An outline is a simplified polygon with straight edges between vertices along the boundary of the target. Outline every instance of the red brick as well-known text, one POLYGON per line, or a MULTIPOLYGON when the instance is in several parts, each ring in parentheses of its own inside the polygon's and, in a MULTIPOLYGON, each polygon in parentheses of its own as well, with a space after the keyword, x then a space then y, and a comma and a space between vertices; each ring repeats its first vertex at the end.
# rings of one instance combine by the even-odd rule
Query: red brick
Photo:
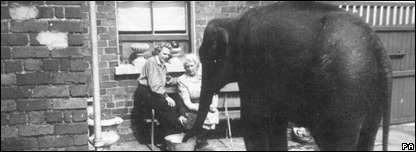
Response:
POLYGON ((105 54, 117 54, 118 52, 116 48, 105 48, 105 54))
POLYGON ((86 83, 87 81, 87 76, 91 76, 92 75, 87 75, 83 73, 70 73, 66 79, 67 82, 78 83, 86 83))
POLYGON ((9 115, 5 113, 1 113, 1 126, 8 125, 8 123, 9 115))
POLYGON ((246 1, 246 5, 247 7, 254 6, 255 7, 260 5, 260 1, 246 1))
POLYGON ((38 19, 49 18, 54 18, 54 12, 52 7, 37 7, 39 11, 39 13, 37 17, 38 19))
POLYGON ((8 26, 9 22, 7 21, 2 21, 1 24, 1 33, 8 33, 9 31, 9 24, 8 26))
POLYGON ((47 99, 21 99, 16 101, 18 111, 30 111, 43 110, 47 110, 52 109, 52 101, 47 99))
POLYGON ((50 56, 50 52, 48 48, 45 46, 41 46, 37 47, 17 47, 13 48, 13 52, 14 58, 46 58, 50 56))
POLYGON ((71 122, 72 118, 72 111, 64 111, 64 122, 68 123, 71 122))
POLYGON ((13 138, 17 137, 18 133, 18 132, 17 128, 13 126, 13 127, 6 126, 2 126, 1 129, 1 137, 2 139, 7 138, 13 138))
POLYGON ((212 1, 196 1, 195 4, 197 6, 213 6, 210 4, 215 2, 212 1))
POLYGON ((64 134, 80 134, 87 133, 88 131, 88 124, 85 122, 81 123, 76 123, 60 124, 56 124, 55 127, 55 133, 59 135, 64 134))
POLYGON ((221 12, 224 13, 236 13, 237 11, 236 7, 222 7, 221 12))
POLYGON ((85 121, 84 122, 87 120, 87 111, 85 110, 76 110, 72 112, 72 120, 75 122, 85 121))
POLYGON ((26 21, 19 22, 15 21, 11 21, 10 30, 12 32, 20 32, 18 33, 37 32, 44 31, 48 30, 48 25, 46 21, 38 21, 32 20, 28 20, 26 21))
POLYGON ((73 136, 74 140, 74 142, 73 140, 75 146, 87 145, 88 143, 88 135, 75 135, 73 136))
POLYGON ((69 97, 69 86, 36 86, 33 91, 33 97, 69 97))
POLYGON ((125 101, 125 105, 126 107, 130 107, 133 106, 133 101, 125 101))
POLYGON ((46 4, 51 5, 49 4, 62 5, 80 5, 84 2, 82 1, 46 1, 46 4))
POLYGON ((16 109, 16 101, 14 100, 1 100, 1 112, 6 112, 15 111, 16 109))
POLYGON ((1 92, 1 99, 15 99, 28 98, 32 96, 32 91, 34 88, 34 86, 7 86, 3 87, 2 85, 1 92))
POLYGON ((107 27, 97 27, 97 34, 103 33, 107 33, 107 27))
POLYGON ((38 142, 37 138, 12 138, 8 139, 2 139, 1 146, 1 150, 21 150, 33 148, 37 148, 38 146, 38 142))
POLYGON ((73 46, 81 46, 85 43, 83 42, 84 40, 84 35, 78 35, 68 34, 68 45, 73 46))
POLYGON ((119 62, 117 61, 111 61, 113 62, 109 62, 109 67, 115 67, 119 65, 119 62))
POLYGON ((117 87, 117 82, 112 82, 114 81, 110 82, 100 82, 100 88, 110 88, 117 87))
POLYGON ((4 19, 11 19, 11 17, 9 11, 9 7, 3 6, 1 6, 1 17, 2 21, 4 19))
POLYGON ((40 137, 39 140, 39 148, 59 147, 65 147, 72 146, 72 140, 73 140, 71 136, 47 136, 45 137, 40 137))
POLYGON ((51 54, 53 58, 69 58, 67 57, 74 58, 80 58, 84 56, 84 54, 82 48, 78 47, 68 47, 64 49, 54 50, 51 51, 51 54))
POLYGON ((121 94, 125 94, 124 88, 108 88, 107 91, 107 95, 114 95, 121 94))
POLYGON ((20 46, 28 44, 28 38, 27 34, 1 34, 1 46, 20 46))
POLYGON ((99 71, 100 75, 105 74, 114 74, 115 70, 114 72, 114 68, 103 68, 99 69, 99 71))
POLYGON ((46 71, 59 71, 60 69, 59 64, 59 60, 53 59, 51 60, 43 60, 43 69, 46 71))
POLYGON ((104 12, 107 13, 115 12, 115 7, 113 6, 97 6, 97 12, 104 13, 104 12))
POLYGON ((126 108, 122 108, 118 109, 114 109, 112 110, 113 114, 122 115, 128 113, 128 109, 126 108))
POLYGON ((4 85, 12 85, 16 84, 16 75, 14 74, 2 74, 1 77, 1 83, 2 87, 4 85))
POLYGON ((65 99, 54 99, 53 102, 53 109, 82 109, 87 108, 87 102, 85 98, 70 98, 69 100, 65 99))
POLYGON ((4 61, 4 65, 5 71, 6 73, 21 72, 22 70, 22 62, 18 60, 14 60, 12 61, 4 61))
POLYGON ((61 69, 59 70, 64 71, 68 71, 69 69, 69 60, 67 59, 60 59, 60 67, 61 69))
POLYGON ((84 62, 86 61, 82 59, 73 59, 75 60, 71 60, 70 63, 70 71, 85 71, 86 68, 88 68, 88 63, 84 62))
POLYGON ((41 124, 46 122, 45 119, 45 115, 43 111, 32 111, 34 112, 30 112, 28 113, 29 121, 30 124, 41 124))
POLYGON ((82 22, 78 21, 49 21, 49 30, 52 31, 57 30, 55 31, 66 32, 79 32, 79 33, 83 32, 82 22))
POLYGON ((71 83, 86 83, 87 81, 87 75, 83 73, 55 73, 53 76, 53 82, 54 84, 71 83))
POLYGON ((72 85, 70 88, 71 92, 70 93, 72 97, 84 97, 88 95, 87 86, 85 85, 72 85))
POLYGON ((1 47, 1 59, 10 59, 11 57, 11 49, 8 47, 1 47))
POLYGON ((54 126, 52 125, 26 125, 24 126, 18 126, 19 131, 19 135, 22 136, 31 136, 46 135, 53 134, 54 132, 54 126))
POLYGON ((115 103, 113 102, 110 102, 106 103, 107 108, 115 108, 115 103))
POLYGON ((10 125, 19 124, 25 124, 27 121, 27 117, 25 113, 13 113, 11 114, 10 115, 9 123, 10 125))
POLYGON ((221 6, 226 7, 224 6, 229 6, 229 1, 215 1, 215 6, 221 6))
POLYGON ((65 10, 65 18, 70 19, 80 19, 82 17, 81 8, 77 7, 66 7, 65 10))
POLYGON ((49 73, 45 73, 38 72, 34 73, 18 74, 17 75, 17 84, 21 85, 38 84, 50 84, 52 81, 51 74, 49 73))
POLYGON ((125 90, 126 93, 134 93, 136 91, 137 87, 138 86, 128 86, 130 87, 126 87, 125 90))
POLYGON ((64 12, 63 7, 56 7, 54 8, 55 12, 55 16, 58 18, 64 18, 64 12))
POLYGON ((46 122, 62 122, 63 120, 63 115, 61 111, 54 111, 52 112, 46 112, 45 114, 46 118, 46 122))
POLYGON ((37 59, 28 59, 24 61, 24 69, 27 71, 41 71, 42 69, 42 61, 37 59))

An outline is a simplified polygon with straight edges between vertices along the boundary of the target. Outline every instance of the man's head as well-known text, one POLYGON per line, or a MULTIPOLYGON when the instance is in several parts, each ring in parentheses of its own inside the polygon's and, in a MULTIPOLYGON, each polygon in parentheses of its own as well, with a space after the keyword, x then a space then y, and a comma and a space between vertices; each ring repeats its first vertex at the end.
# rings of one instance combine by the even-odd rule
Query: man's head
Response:
POLYGON ((158 44, 155 49, 154 53, 158 55, 160 62, 163 63, 167 62, 169 59, 171 54, 172 46, 168 43, 160 43, 162 44, 158 44))

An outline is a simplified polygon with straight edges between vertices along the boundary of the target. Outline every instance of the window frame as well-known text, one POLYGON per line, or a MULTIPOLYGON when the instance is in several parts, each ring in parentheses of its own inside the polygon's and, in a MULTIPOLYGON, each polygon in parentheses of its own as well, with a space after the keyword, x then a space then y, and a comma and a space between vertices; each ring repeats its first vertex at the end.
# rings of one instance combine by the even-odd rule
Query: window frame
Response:
MULTIPOLYGON (((154 29, 154 25, 153 20, 154 22, 153 13, 154 15, 153 9, 153 5, 154 1, 150 1, 151 3, 151 9, 150 7, 151 13, 151 29, 150 33, 136 34, 135 33, 137 32, 126 33, 128 32, 121 32, 117 29, 119 40, 120 41, 130 41, 128 42, 135 41, 155 41, 155 40, 159 41, 170 40, 189 41, 190 39, 190 35, 191 31, 190 27, 191 21, 190 5, 189 1, 184 1, 185 7, 185 33, 181 34, 182 33, 173 33, 169 34, 165 33, 156 33, 154 29)), ((117 3, 116 5, 116 10, 118 9, 117 3)))
MULTIPOLYGON (((120 43, 127 42, 136 42, 138 43, 143 42, 147 42, 152 41, 150 42, 165 41, 186 41, 189 49, 184 52, 186 54, 191 53, 195 53, 196 44, 195 39, 195 11, 194 13, 195 7, 195 2, 191 1, 184 1, 185 7, 185 18, 186 16, 185 23, 185 33, 156 33, 152 24, 152 31, 148 33, 146 32, 133 32, 129 33, 122 31, 121 33, 118 28, 118 5, 117 0, 115 5, 116 15, 116 20, 117 48, 119 57, 118 58, 118 66, 115 67, 115 75, 120 75, 141 74, 141 67, 136 67, 129 63, 124 63, 123 61, 125 57, 123 55, 123 51, 120 43)), ((169 68, 167 72, 183 72, 182 70, 176 71, 169 71, 169 68)), ((151 20, 153 21, 153 17, 151 20)))

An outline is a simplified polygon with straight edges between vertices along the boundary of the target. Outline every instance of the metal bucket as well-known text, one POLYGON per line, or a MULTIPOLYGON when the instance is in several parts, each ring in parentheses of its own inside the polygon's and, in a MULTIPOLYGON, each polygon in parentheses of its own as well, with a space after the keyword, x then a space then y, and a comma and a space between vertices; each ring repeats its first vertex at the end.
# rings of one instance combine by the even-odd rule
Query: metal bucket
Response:
POLYGON ((165 137, 165 139, 167 146, 167 150, 170 151, 194 151, 196 143, 196 136, 193 137, 189 139, 188 140, 186 143, 183 143, 182 140, 185 135, 186 134, 173 134, 165 137))

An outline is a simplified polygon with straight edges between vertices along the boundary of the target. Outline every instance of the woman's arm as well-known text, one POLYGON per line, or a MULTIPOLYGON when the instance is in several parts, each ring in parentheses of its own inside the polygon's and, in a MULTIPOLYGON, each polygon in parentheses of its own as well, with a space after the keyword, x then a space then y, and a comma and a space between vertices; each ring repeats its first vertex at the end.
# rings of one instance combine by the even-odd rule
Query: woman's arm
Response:
POLYGON ((189 92, 187 87, 181 79, 179 77, 178 82, 178 86, 179 94, 182 98, 185 106, 189 109, 193 111, 197 112, 199 107, 199 103, 193 103, 191 102, 189 92))

